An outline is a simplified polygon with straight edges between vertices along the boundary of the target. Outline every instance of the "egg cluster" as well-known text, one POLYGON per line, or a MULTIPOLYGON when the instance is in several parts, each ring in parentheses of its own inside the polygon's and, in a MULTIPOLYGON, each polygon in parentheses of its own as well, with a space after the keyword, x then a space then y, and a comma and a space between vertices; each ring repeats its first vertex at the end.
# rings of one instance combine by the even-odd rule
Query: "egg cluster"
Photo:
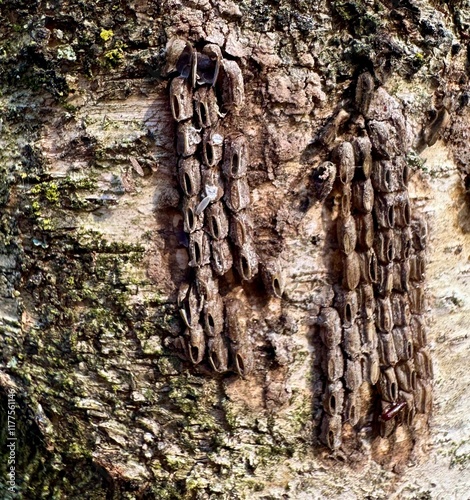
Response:
MULTIPOLYGON (((342 279, 336 286, 333 306, 321 308, 318 322, 324 350, 323 367, 326 383, 323 399, 324 412, 320 437, 329 448, 336 449, 342 444, 343 424, 360 427, 366 425, 375 413, 380 435, 387 438, 398 425, 412 426, 416 412, 430 413, 432 405, 432 364, 426 338, 425 299, 425 274, 428 231, 424 217, 413 214, 408 192, 410 171, 406 160, 407 130, 405 118, 397 102, 381 87, 376 89, 371 74, 363 73, 357 81, 352 133, 332 148, 329 162, 323 163, 321 170, 326 183, 337 186, 339 202, 337 222, 337 241, 342 262, 342 279), (380 408, 376 411, 364 404, 364 394, 380 399, 380 408)), ((342 121, 347 123, 349 114, 342 121)))
POLYGON ((265 283, 274 296, 281 297, 283 280, 278 261, 260 262, 254 241, 253 221, 250 210, 251 197, 247 176, 249 166, 248 145, 244 134, 237 130, 233 120, 243 106, 245 94, 241 69, 236 61, 224 58, 218 44, 203 44, 198 51, 189 42, 172 48, 178 52, 175 58, 175 75, 170 84, 170 102, 173 118, 177 122, 176 151, 178 156, 177 177, 183 196, 183 225, 188 237, 189 266, 194 269, 190 281, 179 289, 178 306, 186 328, 183 335, 173 341, 192 363, 199 364, 205 359, 216 373, 232 369, 244 377, 253 367, 253 353, 246 325, 244 290, 242 286, 235 286, 222 297, 218 281, 235 269, 240 284, 254 280, 260 268, 265 283))

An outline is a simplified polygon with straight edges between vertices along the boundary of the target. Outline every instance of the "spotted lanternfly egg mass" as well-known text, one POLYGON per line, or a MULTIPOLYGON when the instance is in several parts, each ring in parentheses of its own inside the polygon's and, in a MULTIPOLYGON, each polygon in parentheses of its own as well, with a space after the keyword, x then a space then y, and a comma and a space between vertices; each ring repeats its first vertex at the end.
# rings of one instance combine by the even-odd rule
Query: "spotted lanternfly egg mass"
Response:
POLYGON ((171 342, 181 356, 195 364, 204 362, 216 372, 234 371, 245 377, 254 367, 252 344, 243 313, 247 303, 242 283, 258 279, 258 269, 268 294, 281 299, 284 287, 284 275, 278 259, 263 259, 258 254, 254 238, 252 218, 250 214, 251 196, 247 176, 249 169, 249 146, 242 132, 235 127, 233 117, 238 115, 244 103, 245 97, 242 71, 236 61, 224 59, 221 48, 217 44, 207 43, 197 50, 192 44, 177 40, 168 52, 176 60, 175 67, 177 75, 170 82, 170 109, 177 124, 175 143, 178 160, 176 174, 183 196, 183 226, 188 238, 189 267, 193 269, 190 283, 183 283, 178 294, 178 305, 185 332, 171 342), (228 291, 224 281, 224 297, 219 290, 219 279, 234 269, 236 273, 229 281, 236 286, 228 291))
MULTIPOLYGON (((319 334, 324 345, 321 364, 325 379, 325 391, 322 399, 324 415, 320 431, 320 440, 333 451, 341 447, 346 424, 358 430, 375 422, 380 438, 389 438, 399 424, 413 428, 416 413, 430 413, 432 405, 432 362, 426 343, 426 301, 425 290, 427 227, 424 217, 413 213, 408 190, 409 170, 405 157, 405 139, 406 121, 403 113, 392 114, 390 110, 398 108, 396 101, 382 88, 375 89, 374 78, 364 72, 358 79, 354 105, 357 115, 349 115, 343 129, 351 124, 342 141, 334 142, 334 137, 324 144, 330 148, 331 171, 336 171, 336 191, 339 195, 336 235, 338 249, 343 264, 341 281, 334 286, 335 296, 332 307, 323 307, 318 318, 319 334), (362 393, 371 395, 361 402, 362 393)), ((330 179, 327 194, 334 188, 330 179)), ((321 202, 327 196, 317 197, 321 202)))

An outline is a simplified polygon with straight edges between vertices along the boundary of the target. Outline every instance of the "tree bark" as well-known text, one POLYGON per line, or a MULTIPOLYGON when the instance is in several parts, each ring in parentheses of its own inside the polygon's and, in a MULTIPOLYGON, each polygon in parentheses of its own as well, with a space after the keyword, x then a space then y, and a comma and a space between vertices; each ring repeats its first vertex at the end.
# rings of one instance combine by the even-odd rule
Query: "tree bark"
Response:
MULTIPOLYGON (((149 498, 163 499, 466 498, 470 485, 467 473, 470 458, 467 354, 470 305, 467 273, 470 254, 468 129, 470 125, 468 70, 470 6, 466 1, 359 1, 177 0, 36 2, 4 0, 1 5, 1 120, 0 343, 0 497, 5 498, 149 498), (421 213, 429 225, 426 278, 428 340, 434 364, 434 407, 408 428, 402 424, 385 440, 368 428, 343 428, 343 444, 332 452, 320 440, 325 380, 318 314, 331 305, 342 272, 335 227, 339 204, 338 185, 324 194, 315 174, 337 144, 363 126, 357 108, 357 80, 366 71, 407 124, 403 159, 412 171, 408 187, 414 213, 421 213), (168 55, 175 38, 191 42, 198 49, 209 42, 220 46, 226 59, 236 61, 244 77, 245 105, 229 126, 246 137, 250 151, 249 182, 256 248, 262 262, 279 257, 287 280, 282 299, 268 296, 259 277, 247 284, 232 271, 219 282, 224 296, 242 285, 246 298, 246 317, 255 363, 253 371, 244 378, 231 371, 216 375, 205 361, 195 366, 171 345, 185 329, 176 305, 178 288, 192 278, 181 214, 182 194, 176 176, 175 124, 170 111, 168 55)), ((362 404, 369 423, 377 420, 377 391, 372 388, 362 404)))

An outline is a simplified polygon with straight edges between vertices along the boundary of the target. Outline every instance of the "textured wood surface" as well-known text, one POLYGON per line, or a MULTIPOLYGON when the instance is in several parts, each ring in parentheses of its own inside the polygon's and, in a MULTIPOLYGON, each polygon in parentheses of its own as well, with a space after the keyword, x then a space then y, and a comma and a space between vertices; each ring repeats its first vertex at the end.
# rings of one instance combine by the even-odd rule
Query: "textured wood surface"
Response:
MULTIPOLYGON (((3 409, 8 388, 17 388, 18 446, 17 475, 25 498, 128 498, 292 498, 466 498, 469 487, 468 355, 470 216, 465 184, 468 173, 468 68, 467 53, 468 7, 455 3, 444 6, 422 1, 403 6, 384 2, 214 2, 173 0, 164 2, 63 2, 59 5, 6 1, 1 4, 1 180, 0 257, 1 276, 0 383, 3 409), (339 282, 342 266, 336 235, 337 196, 320 203, 318 167, 331 159, 326 143, 347 120, 341 110, 354 100, 356 78, 368 70, 406 118, 410 132, 406 155, 411 172, 408 189, 413 209, 423 214, 430 230, 426 273, 430 350, 434 363, 434 405, 429 428, 419 416, 415 434, 400 425, 391 439, 375 439, 343 429, 345 446, 333 454, 319 442, 325 381, 322 370, 323 348, 316 319, 321 308, 334 302, 333 286, 339 282), (168 42, 177 37, 197 43, 216 43, 240 65, 244 78, 246 103, 236 123, 250 145, 249 183, 257 249, 262 255, 279 256, 287 277, 283 300, 266 296, 261 280, 246 285, 249 302, 246 317, 256 362, 252 373, 244 379, 235 374, 215 375, 202 362, 199 369, 182 360, 164 343, 184 330, 176 305, 177 289, 188 278, 188 258, 181 216, 182 197, 176 174, 175 126, 169 104, 169 74, 166 67, 168 42)), ((2 455, 2 479, 6 471, 2 455)))

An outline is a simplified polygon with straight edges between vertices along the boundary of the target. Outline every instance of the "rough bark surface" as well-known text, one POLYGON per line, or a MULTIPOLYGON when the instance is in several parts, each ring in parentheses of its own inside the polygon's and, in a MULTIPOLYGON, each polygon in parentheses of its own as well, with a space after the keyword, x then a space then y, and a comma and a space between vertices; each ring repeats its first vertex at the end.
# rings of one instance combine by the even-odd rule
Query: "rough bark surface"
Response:
POLYGON ((0 124, 1 128, 0 303, 0 496, 4 498, 310 499, 321 498, 467 498, 470 487, 470 428, 468 396, 470 215, 468 142, 470 121, 469 54, 470 3, 463 1, 262 1, 199 0, 54 2, 4 0, 0 6, 0 124), (330 120, 353 99, 356 77, 367 69, 400 104, 415 138, 407 157, 413 172, 409 189, 414 205, 425 214, 431 229, 427 275, 431 349, 435 367, 434 408, 428 431, 424 424, 416 435, 401 431, 372 450, 368 439, 346 453, 333 454, 318 442, 323 384, 316 320, 320 307, 332 300, 331 286, 339 277, 332 247, 334 197, 325 205, 316 200, 312 172, 326 157, 318 140, 330 120), (176 177, 175 128, 169 106, 165 51, 174 37, 216 43, 238 62, 244 74, 246 105, 237 125, 249 140, 251 161, 249 176, 258 251, 265 255, 280 255, 287 275, 284 299, 267 299, 257 281, 246 286, 251 308, 247 319, 255 347, 256 369, 245 380, 231 373, 217 376, 202 365, 194 368, 168 348, 166 340, 183 329, 176 307, 177 288, 188 276, 188 256, 181 230, 180 193, 176 177), (7 489, 6 396, 12 387, 17 391, 17 495, 7 489), (427 142, 443 107, 451 115, 432 147, 427 142))

